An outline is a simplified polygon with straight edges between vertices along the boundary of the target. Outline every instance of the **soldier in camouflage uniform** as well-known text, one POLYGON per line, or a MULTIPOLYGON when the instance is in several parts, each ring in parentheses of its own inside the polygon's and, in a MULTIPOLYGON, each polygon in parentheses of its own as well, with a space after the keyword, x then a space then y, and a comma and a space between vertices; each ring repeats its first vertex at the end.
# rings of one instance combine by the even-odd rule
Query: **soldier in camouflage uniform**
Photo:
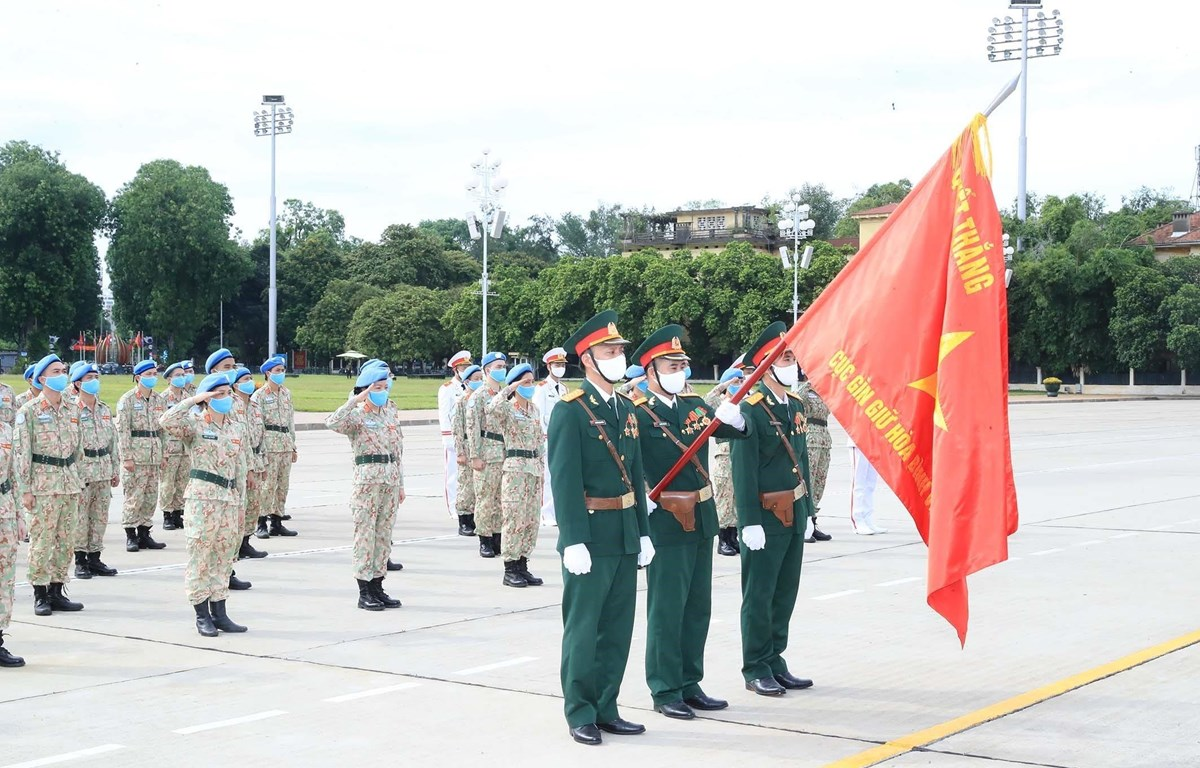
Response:
POLYGON ((175 405, 160 418, 161 427, 183 442, 191 457, 190 478, 184 494, 184 510, 188 560, 185 575, 185 594, 195 611, 197 631, 204 637, 214 637, 221 631, 233 633, 245 632, 247 628, 228 619, 226 605, 234 558, 241 532, 245 485, 247 450, 243 425, 231 416, 233 400, 228 373, 216 373, 206 377, 199 385, 197 395, 175 405))
POLYGON ((74 542, 76 578, 89 579, 92 575, 113 576, 118 572, 100 560, 104 536, 108 523, 112 489, 119 485, 120 471, 114 416, 109 406, 98 398, 100 387, 99 369, 95 364, 85 363, 77 367, 73 365, 72 386, 75 391, 83 455, 78 470, 83 486, 75 528, 74 542))
MULTIPOLYGON (((738 556, 740 551, 737 539, 737 521, 733 490, 729 438, 716 438, 714 448, 710 455, 710 469, 715 502, 718 513, 718 554, 725 556, 738 556)), ((714 409, 730 395, 735 394, 745 378, 743 370, 735 365, 725 372, 718 383, 704 398, 706 405, 714 409)))
POLYGON ((13 460, 13 428, 6 422, 0 420, 0 667, 19 667, 24 665, 24 659, 12 654, 4 647, 3 634, 10 624, 14 597, 17 549, 26 532, 23 518, 17 513, 12 470, 13 460))
MULTIPOLYGON (((245 368, 240 368, 229 349, 222 348, 211 354, 206 363, 206 374, 223 373, 233 381, 240 379, 245 368)), ((247 477, 237 479, 246 485, 246 492, 243 496, 243 515, 253 503, 251 497, 261 494, 262 484, 256 482, 252 488, 248 470, 247 477)), ((239 398, 235 389, 232 409, 229 416, 246 427, 248 405, 239 398)), ((229 590, 242 591, 252 588, 252 583, 238 578, 235 571, 231 571, 229 582, 229 590)), ((256 554, 247 556, 254 557, 265 557, 266 553, 253 550, 256 554)), ((253 458, 247 453, 247 471, 253 458)), ((241 553, 241 546, 236 549, 241 553)), ((239 524, 245 526, 244 520, 239 524)))
POLYGON ((261 507, 262 493, 265 486, 265 459, 262 446, 265 432, 261 407, 251 399, 256 387, 251 372, 247 368, 240 367, 232 373, 234 395, 236 399, 235 412, 240 414, 246 431, 247 455, 247 493, 245 499, 241 540, 236 559, 257 559, 265 557, 269 553, 255 549, 250 543, 250 537, 254 534, 261 507))
MULTIPOLYGON (((158 491, 159 505, 163 511, 163 530, 173 530, 182 528, 183 493, 188 480, 190 460, 183 448, 182 443, 168 435, 164 435, 165 463, 160 475, 158 491)), ((188 378, 181 361, 167 367, 163 375, 169 385, 161 396, 165 409, 172 407, 191 395, 187 392, 188 378)))
POLYGON ((536 394, 537 386, 530 364, 521 364, 509 371, 505 379, 506 387, 490 399, 485 408, 489 423, 494 424, 503 437, 504 453, 501 489, 502 531, 503 584, 512 587, 541 586, 544 581, 529 572, 528 559, 536 545, 540 524, 544 470, 543 458, 545 437, 542 429, 540 413, 532 401, 536 394))
POLYGON ((17 396, 12 387, 4 383, 0 383, 0 422, 11 426, 15 418, 16 408, 16 400, 17 396))
POLYGON ((828 427, 830 412, 828 407, 807 381, 807 377, 801 372, 798 393, 804 402, 807 416, 807 443, 810 459, 810 469, 812 482, 811 495, 814 511, 811 530, 806 538, 807 543, 831 540, 831 536, 821 531, 817 525, 817 520, 830 466, 832 440, 828 427))
POLYGON ((19 410, 24 404, 37 397, 40 393, 40 386, 32 377, 35 365, 31 364, 26 367, 24 374, 24 378, 29 384, 28 389, 15 396, 14 404, 14 420, 15 418, 15 411, 19 410))
POLYGON ((472 467, 475 498, 475 524, 480 543, 480 557, 493 558, 501 552, 502 509, 500 496, 505 458, 503 440, 494 421, 485 412, 487 403, 502 387, 507 371, 507 357, 501 352, 488 352, 480 362, 484 375, 484 386, 473 392, 467 402, 467 422, 468 456, 472 467))
MULTIPOLYGON (((266 379, 266 384, 251 397, 259 406, 263 414, 265 433, 263 447, 266 467, 262 514, 259 519, 259 529, 266 527, 268 536, 297 536, 296 532, 285 528, 282 523, 290 482, 291 465, 298 460, 294 429, 294 409, 290 392, 285 386, 286 366, 282 357, 273 357, 264 362, 260 368, 266 379)), ((256 536, 263 538, 260 530, 256 530, 256 536)))
POLYGON ((349 437, 354 457, 354 477, 351 504, 354 526, 353 565, 359 591, 358 608, 374 611, 399 607, 402 602, 389 597, 383 588, 391 547, 391 537, 396 509, 405 499, 402 462, 403 436, 398 420, 398 411, 388 403, 389 370, 383 364, 364 367, 357 380, 354 397, 326 419, 327 428, 349 437))
POLYGON ((127 552, 136 552, 142 549, 163 549, 165 544, 155 541, 150 535, 158 494, 158 483, 163 461, 164 440, 158 425, 165 408, 161 397, 153 391, 157 381, 157 369, 154 362, 149 360, 139 363, 134 369, 136 386, 120 398, 117 408, 117 434, 122 462, 121 482, 124 487, 124 500, 122 512, 122 525, 127 535, 126 548, 127 552))
POLYGON ((460 400, 461 407, 454 408, 451 426, 455 444, 455 452, 458 475, 457 489, 455 498, 456 510, 461 519, 460 534, 474 536, 476 532, 475 523, 475 500, 473 470, 468 457, 468 440, 467 427, 468 399, 472 393, 483 385, 483 370, 477 365, 472 365, 462 371, 462 379, 467 392, 460 400))
POLYGON ((30 514, 28 579, 34 589, 36 615, 45 616, 54 611, 79 611, 84 605, 68 600, 62 592, 68 579, 72 542, 82 485, 76 465, 83 456, 77 410, 65 403, 62 394, 68 386, 67 366, 55 355, 48 355, 37 363, 33 375, 42 387, 42 394, 19 410, 15 419, 13 443, 16 483, 23 507, 30 514))
POLYGON ((193 360, 189 359, 179 363, 186 377, 186 383, 183 388, 185 397, 190 397, 194 396, 196 392, 194 362, 193 360))

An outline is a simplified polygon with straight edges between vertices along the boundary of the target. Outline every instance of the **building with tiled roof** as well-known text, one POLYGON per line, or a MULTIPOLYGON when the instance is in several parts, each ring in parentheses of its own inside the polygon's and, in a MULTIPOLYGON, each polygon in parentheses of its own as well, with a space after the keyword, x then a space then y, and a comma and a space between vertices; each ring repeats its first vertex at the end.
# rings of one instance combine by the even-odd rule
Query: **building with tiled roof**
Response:
POLYGON ((1164 261, 1181 256, 1200 256, 1200 212, 1178 212, 1173 214, 1172 221, 1156 228, 1132 240, 1130 244, 1152 247, 1157 261, 1164 261))
POLYGON ((899 207, 899 203, 893 203, 850 214, 849 218, 857 220, 859 224, 859 249, 864 248, 890 215, 899 207))

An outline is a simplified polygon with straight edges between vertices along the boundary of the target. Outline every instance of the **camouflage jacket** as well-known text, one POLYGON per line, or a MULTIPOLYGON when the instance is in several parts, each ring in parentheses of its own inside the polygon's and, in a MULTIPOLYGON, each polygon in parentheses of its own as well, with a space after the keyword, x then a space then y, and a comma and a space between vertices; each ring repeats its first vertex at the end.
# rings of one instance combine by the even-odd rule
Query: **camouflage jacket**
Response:
POLYGON ((56 407, 42 395, 22 406, 15 417, 13 445, 17 492, 38 495, 72 495, 81 493, 82 487, 78 465, 83 455, 79 422, 77 410, 64 402, 56 407))
POLYGON ((265 431, 263 445, 263 453, 279 453, 295 451, 294 409, 290 392, 286 387, 281 386, 273 389, 270 385, 258 389, 252 396, 252 400, 259 405, 263 418, 265 431))
POLYGON ((504 440, 504 472, 520 472, 541 476, 544 471, 543 461, 544 457, 545 435, 542 430, 540 412, 531 401, 524 410, 515 406, 514 401, 501 392, 490 398, 484 410, 492 423, 496 424, 504 440))
POLYGON ((174 406, 160 418, 161 427, 183 442, 191 457, 190 478, 184 494, 185 499, 238 503, 245 497, 247 451, 244 440, 244 426, 237 419, 226 417, 219 425, 211 412, 196 406, 191 397, 174 406))
POLYGON ((140 397, 136 386, 120 398, 117 407, 117 435, 121 461, 132 461, 137 465, 156 465, 162 462, 165 439, 159 426, 159 420, 165 410, 162 396, 152 391, 147 398, 140 397), (136 431, 139 436, 134 437, 136 431))
POLYGON ((343 405, 326 419, 327 428, 349 437, 354 457, 354 471, 353 480, 356 485, 382 484, 403 487, 404 482, 402 461, 403 451, 403 433, 399 423, 398 410, 388 405, 381 409, 351 400, 343 405))
POLYGON ((119 475, 120 464, 113 413, 108 405, 97 399, 93 408, 86 407, 81 398, 77 406, 83 453, 79 469, 80 478, 85 483, 108 481, 119 475))
POLYGON ((486 463, 501 463, 505 460, 503 439, 500 439, 500 429, 495 420, 486 413, 486 408, 489 401, 496 393, 489 390, 486 381, 483 386, 471 393, 467 403, 466 426, 469 460, 481 459, 486 463))

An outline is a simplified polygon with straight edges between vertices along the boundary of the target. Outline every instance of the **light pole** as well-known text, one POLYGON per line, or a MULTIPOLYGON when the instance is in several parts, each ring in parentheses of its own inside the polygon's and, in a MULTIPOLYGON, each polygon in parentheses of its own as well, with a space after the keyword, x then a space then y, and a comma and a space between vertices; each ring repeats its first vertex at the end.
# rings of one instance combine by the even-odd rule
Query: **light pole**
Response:
POLYGON ((270 105, 270 111, 262 110, 254 113, 255 136, 270 136, 271 142, 270 239, 268 313, 268 356, 274 356, 276 352, 277 289, 276 276, 277 249, 276 244, 276 181, 275 177, 276 161, 276 135, 291 133, 293 128, 293 110, 285 105, 285 98, 281 95, 263 95, 262 105, 270 105))
POLYGON ((993 62, 1017 60, 1018 53, 1021 64, 1020 89, 1020 125, 1018 161, 1017 217, 1023 223, 1026 219, 1027 101, 1028 59, 1060 55, 1063 41, 1063 21, 1058 10, 1053 10, 1049 18, 1041 9, 1041 0, 1010 0, 1010 10, 1020 10, 1022 15, 1019 42, 1016 33, 1016 21, 1010 16, 992 19, 992 25, 988 29, 988 59, 993 62), (1034 23, 1033 37, 1030 36, 1030 10, 1037 11, 1034 23))
POLYGON ((482 158, 472 163, 472 168, 480 180, 467 185, 467 190, 478 203, 478 209, 467 213, 466 218, 470 235, 473 240, 482 237, 482 270, 481 283, 482 305, 482 342, 480 356, 489 352, 487 338, 487 310, 489 291, 488 252, 488 237, 499 238, 503 231, 506 214, 499 206, 499 199, 508 182, 494 176, 500 165, 500 160, 489 160, 489 150, 484 149, 482 158))
POLYGON ((806 269, 810 266, 813 250, 811 246, 807 246, 802 255, 800 251, 800 241, 809 238, 815 230, 815 221, 809 217, 810 205, 800 203, 800 194, 792 193, 789 200, 779 213, 778 224, 781 234, 791 231, 793 239, 793 250, 790 257, 786 246, 780 247, 780 255, 785 270, 793 269, 793 324, 797 323, 799 312, 798 283, 798 274, 801 267, 806 269))

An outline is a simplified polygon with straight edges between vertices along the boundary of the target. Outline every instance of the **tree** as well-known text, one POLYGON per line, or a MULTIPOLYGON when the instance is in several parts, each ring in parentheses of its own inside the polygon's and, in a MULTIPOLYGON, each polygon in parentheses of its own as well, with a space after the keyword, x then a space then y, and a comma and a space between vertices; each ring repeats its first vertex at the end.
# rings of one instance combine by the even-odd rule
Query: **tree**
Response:
MULTIPOLYGON (((848 201, 836 198, 824 184, 806 182, 789 191, 788 197, 799 197, 801 203, 810 205, 810 216, 816 224, 812 237, 821 240, 827 240, 834 237, 834 233, 842 217, 848 201)), ((775 214, 784 206, 784 201, 772 202, 764 199, 764 205, 775 214)), ((853 234, 857 234, 857 227, 855 223, 853 234)))
POLYGON ((419 286, 437 289, 443 289, 477 280, 481 272, 468 256, 456 250, 446 250, 444 239, 427 231, 407 225, 392 225, 385 230, 379 243, 364 243, 354 254, 348 264, 350 274, 354 279, 386 289, 401 285, 419 286))
POLYGON ((1162 313, 1166 318, 1168 330, 1166 341, 1166 349, 1175 356, 1176 363, 1181 369, 1200 373, 1200 284, 1190 283, 1183 285, 1171 296, 1166 299, 1162 306, 1162 313))
POLYGON ((835 228, 835 237, 852 237, 858 234, 857 220, 849 218, 852 214, 889 204, 898 203, 912 190, 913 184, 909 179, 905 178, 898 181, 874 184, 861 194, 850 202, 845 210, 846 217, 840 220, 835 228))
MULTIPOLYGON (((346 243, 344 218, 338 210, 321 208, 310 202, 305 202, 294 198, 283 201, 283 211, 278 214, 276 232, 277 251, 287 249, 302 243, 309 237, 319 232, 326 232, 337 245, 346 243)), ((262 231, 258 239, 269 241, 269 231, 262 231)))
POLYGON ((253 268, 245 251, 230 239, 230 222, 234 209, 227 187, 212 180, 207 170, 198 166, 184 166, 174 160, 157 160, 141 166, 134 179, 122 187, 110 205, 106 224, 111 240, 107 258, 119 325, 153 334, 181 356, 185 351, 195 352, 198 329, 216 315, 222 297, 231 297, 253 268))
POLYGON ((48 334, 67 338, 84 329, 96 327, 100 313, 99 259, 93 238, 104 217, 105 201, 103 192, 84 177, 70 172, 55 154, 23 141, 13 141, 0 148, 0 333, 13 338, 33 356, 46 351, 48 334))
POLYGON ((555 231, 559 240, 561 252, 565 255, 584 257, 602 257, 619 253, 624 223, 621 206, 605 206, 602 202, 598 208, 590 211, 586 219, 569 212, 564 214, 555 225, 555 231))
POLYGON ((1116 359, 1126 367, 1144 370, 1157 368, 1164 363, 1167 352, 1167 317, 1160 310, 1164 302, 1178 288, 1178 283, 1164 275, 1160 269, 1149 267, 1137 267, 1115 291, 1115 303, 1109 327, 1116 359))
POLYGON ((297 342, 317 354, 332 356, 346 351, 348 330, 357 310, 364 302, 384 295, 384 291, 374 285, 364 285, 351 280, 334 280, 328 286, 321 298, 309 311, 304 323, 297 331, 297 342))
POLYGON ((297 330, 305 321, 309 311, 321 298, 330 282, 344 276, 344 256, 333 233, 326 230, 318 230, 292 246, 280 256, 277 267, 278 309, 278 335, 281 346, 290 346, 297 330))
POLYGON ((444 292, 416 286, 401 286, 384 295, 368 299, 362 303, 354 313, 349 329, 348 343, 357 350, 392 362, 413 359, 428 361, 439 360, 452 353, 452 341, 443 331, 441 319, 446 300, 444 292))

